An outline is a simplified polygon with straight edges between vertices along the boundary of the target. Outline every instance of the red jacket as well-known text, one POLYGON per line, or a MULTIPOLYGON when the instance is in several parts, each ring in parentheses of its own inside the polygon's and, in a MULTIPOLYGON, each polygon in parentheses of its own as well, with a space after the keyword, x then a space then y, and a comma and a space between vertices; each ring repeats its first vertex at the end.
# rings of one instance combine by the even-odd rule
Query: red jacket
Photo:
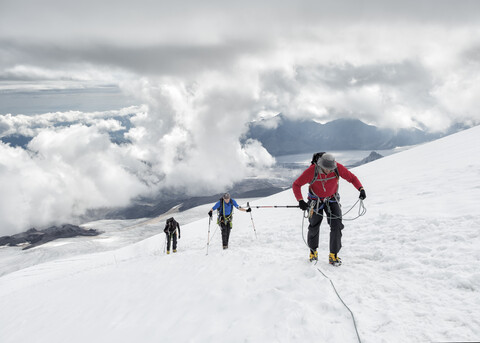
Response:
MULTIPOLYGON (((335 173, 333 171, 326 175, 319 169, 319 173, 315 182, 310 187, 317 196, 321 198, 327 198, 334 195, 338 189, 338 180, 335 173)), ((315 165, 312 165, 303 172, 293 183, 292 188, 297 201, 303 200, 301 189, 302 186, 311 182, 314 177, 315 171, 315 165)), ((337 168, 339 176, 355 186, 356 190, 362 188, 362 185, 358 178, 345 167, 341 164, 337 162, 337 168)))

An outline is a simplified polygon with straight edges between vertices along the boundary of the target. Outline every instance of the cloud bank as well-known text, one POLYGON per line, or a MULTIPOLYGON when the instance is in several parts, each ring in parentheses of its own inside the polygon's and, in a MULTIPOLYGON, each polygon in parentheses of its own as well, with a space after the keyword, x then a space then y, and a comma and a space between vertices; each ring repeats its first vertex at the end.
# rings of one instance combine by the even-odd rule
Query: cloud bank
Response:
MULTIPOLYGON (((0 201, 0 234, 11 234, 30 228, 77 221, 87 210, 92 209, 126 206, 137 196, 157 196, 163 193, 180 192, 185 195, 197 196, 224 191, 235 182, 268 170, 276 162, 257 141, 249 140, 242 146, 239 139, 246 129, 243 124, 250 115, 244 111, 245 106, 231 107, 230 99, 224 99, 224 103, 219 99, 224 93, 215 88, 207 92, 193 96, 183 85, 159 87, 141 86, 144 96, 156 99, 150 106, 135 107, 116 111, 89 113, 76 112, 54 113, 32 116, 0 116, 0 135, 17 134, 33 137, 25 149, 0 143, 0 186, 3 196, 0 201), (112 142, 112 133, 123 131, 126 142, 118 145, 112 142), (217 97, 217 105, 214 109, 207 106, 211 97, 217 97), (233 119, 224 113, 235 113, 237 120, 233 119), (129 122, 130 128, 124 126, 123 122, 129 122)), ((248 95, 230 89, 227 94, 249 101, 248 95)))

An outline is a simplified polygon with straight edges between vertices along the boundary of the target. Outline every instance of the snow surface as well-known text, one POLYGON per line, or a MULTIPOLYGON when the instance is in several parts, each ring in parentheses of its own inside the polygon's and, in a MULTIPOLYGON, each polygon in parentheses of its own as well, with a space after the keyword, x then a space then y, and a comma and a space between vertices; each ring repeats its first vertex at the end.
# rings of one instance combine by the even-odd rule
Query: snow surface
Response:
MULTIPOLYGON (((209 252, 206 256, 208 225, 206 211, 213 203, 190 211, 201 219, 183 226, 177 254, 163 254, 164 233, 110 251, 95 244, 77 251, 70 238, 67 245, 57 241, 30 250, 42 251, 41 256, 14 248, 3 248, 0 264, 0 342, 273 342, 358 342, 351 314, 337 296, 329 280, 333 283, 341 298, 354 314, 361 342, 411 342, 480 341, 480 126, 468 130, 352 169, 366 188, 366 215, 354 221, 345 221, 341 256, 345 264, 338 268, 328 266, 328 225, 322 223, 318 265, 308 262, 308 250, 302 236, 302 212, 298 209, 254 209, 252 214, 236 211, 229 250, 222 250, 219 230, 211 223, 209 252), (41 263, 27 260, 35 256, 41 263)), ((254 201, 251 205, 296 205, 292 190, 254 201)), ((340 187, 344 212, 356 202, 359 192, 343 181, 340 187)), ((133 223, 103 222, 104 227, 130 227, 133 223)), ((113 230, 103 245, 116 247, 115 235, 113 230)), ((159 232, 165 224, 161 222, 145 224, 146 231, 157 225, 159 232)), ((350 218, 357 216, 357 207, 345 217, 350 218)), ((102 230, 102 221, 91 224, 102 230)), ((82 242, 95 239, 81 237, 82 242)))

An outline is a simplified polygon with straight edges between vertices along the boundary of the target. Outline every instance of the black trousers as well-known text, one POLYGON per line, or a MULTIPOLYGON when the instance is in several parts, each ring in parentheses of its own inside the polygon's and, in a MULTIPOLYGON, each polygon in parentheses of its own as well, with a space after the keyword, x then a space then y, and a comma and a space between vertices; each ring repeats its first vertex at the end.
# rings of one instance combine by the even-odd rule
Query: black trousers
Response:
POLYGON ((330 202, 327 204, 325 203, 322 208, 318 210, 318 213, 314 213, 309 219, 309 223, 307 241, 309 248, 313 250, 317 250, 319 243, 319 239, 320 225, 325 215, 327 217, 327 221, 330 226, 330 244, 329 242, 330 253, 338 253, 342 246, 341 241, 342 233, 341 231, 344 227, 341 218, 342 214, 340 206, 337 202, 330 202))
POLYGON ((177 246, 177 237, 176 233, 168 233, 166 234, 167 238, 167 251, 170 251, 170 246, 172 241, 173 245, 172 243, 173 250, 176 250, 177 246))
POLYGON ((232 227, 232 221, 230 220, 224 220, 222 217, 219 221, 220 229, 221 227, 222 239, 222 244, 224 247, 228 246, 229 238, 232 227))

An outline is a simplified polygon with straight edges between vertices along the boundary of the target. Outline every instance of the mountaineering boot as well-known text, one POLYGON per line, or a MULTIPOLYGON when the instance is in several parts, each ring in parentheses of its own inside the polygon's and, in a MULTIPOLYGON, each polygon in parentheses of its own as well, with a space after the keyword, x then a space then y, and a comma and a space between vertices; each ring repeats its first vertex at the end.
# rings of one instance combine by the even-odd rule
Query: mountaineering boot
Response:
POLYGON ((228 246, 223 246, 224 251, 226 249, 228 249, 228 246))
POLYGON ((318 254, 317 250, 310 250, 310 254, 309 257, 310 261, 314 261, 313 260, 317 261, 318 259, 318 254))
POLYGON ((178 251, 175 249, 174 248, 173 253, 176 253, 178 251))
POLYGON ((340 266, 342 263, 341 259, 338 257, 336 253, 330 253, 329 256, 329 264, 333 265, 334 266, 340 266))
POLYGON ((171 251, 167 250, 167 254, 170 254, 170 252, 171 251))

